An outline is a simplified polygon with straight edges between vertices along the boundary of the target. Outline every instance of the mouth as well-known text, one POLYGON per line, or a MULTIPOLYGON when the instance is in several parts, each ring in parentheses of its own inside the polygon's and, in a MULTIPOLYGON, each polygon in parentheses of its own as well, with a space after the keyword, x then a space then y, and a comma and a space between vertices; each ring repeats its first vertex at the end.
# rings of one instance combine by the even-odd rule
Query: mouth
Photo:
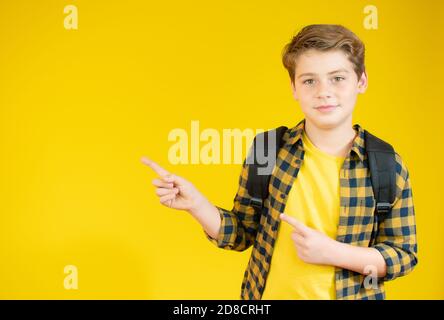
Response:
POLYGON ((338 107, 340 105, 320 105, 322 106, 315 107, 315 109, 323 113, 327 113, 330 112, 338 107))

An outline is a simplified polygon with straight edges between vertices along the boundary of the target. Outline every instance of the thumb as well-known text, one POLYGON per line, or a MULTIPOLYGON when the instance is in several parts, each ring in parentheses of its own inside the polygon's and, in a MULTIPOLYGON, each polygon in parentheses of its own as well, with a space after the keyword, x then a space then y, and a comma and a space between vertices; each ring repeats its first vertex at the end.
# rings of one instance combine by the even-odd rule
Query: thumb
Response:
POLYGON ((182 186, 186 184, 187 182, 185 179, 175 174, 170 173, 166 175, 161 178, 166 182, 171 183, 173 183, 178 186, 182 186))

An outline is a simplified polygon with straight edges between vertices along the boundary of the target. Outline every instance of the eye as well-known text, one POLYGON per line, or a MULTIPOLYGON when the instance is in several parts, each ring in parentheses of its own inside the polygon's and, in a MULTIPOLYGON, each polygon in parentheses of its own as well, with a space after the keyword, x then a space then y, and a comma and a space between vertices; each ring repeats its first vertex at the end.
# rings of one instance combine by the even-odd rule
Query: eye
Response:
POLYGON ((343 77, 338 76, 334 77, 335 81, 337 81, 337 82, 345 80, 345 78, 343 77))
POLYGON ((308 79, 302 82, 305 84, 313 84, 314 80, 312 79, 308 79))

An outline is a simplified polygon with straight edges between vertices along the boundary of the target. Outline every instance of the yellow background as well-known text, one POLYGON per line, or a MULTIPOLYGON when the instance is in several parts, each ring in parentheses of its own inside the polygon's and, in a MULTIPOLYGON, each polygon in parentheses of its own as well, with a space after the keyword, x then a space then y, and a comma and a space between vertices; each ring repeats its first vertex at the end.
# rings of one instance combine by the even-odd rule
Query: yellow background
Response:
POLYGON ((153 299, 237 299, 250 250, 240 253, 218 249, 207 241, 200 226, 185 212, 169 210, 159 204, 151 183, 155 175, 138 160, 146 154, 172 171, 189 179, 214 203, 231 209, 241 165, 168 165, 168 133, 175 128, 190 130, 191 120, 199 120, 201 130, 208 128, 270 128, 281 125, 294 126, 303 116, 291 94, 288 76, 280 61, 281 49, 302 26, 314 23, 338 23, 350 28, 365 42, 369 90, 358 99, 354 121, 394 145, 410 169, 416 211, 419 246, 419 265, 409 276, 387 283, 388 299, 420 298, 444 299, 444 238, 442 214, 443 104, 443 1, 148 1, 1 1, 0 9, 0 298, 88 299, 92 298, 153 299), (70 4, 78 6, 79 30, 65 31, 63 7, 70 4), (66 290, 63 285, 65 265, 76 265, 79 273, 79 290, 66 290), (369 4, 378 6, 379 30, 364 30, 364 7, 369 4))

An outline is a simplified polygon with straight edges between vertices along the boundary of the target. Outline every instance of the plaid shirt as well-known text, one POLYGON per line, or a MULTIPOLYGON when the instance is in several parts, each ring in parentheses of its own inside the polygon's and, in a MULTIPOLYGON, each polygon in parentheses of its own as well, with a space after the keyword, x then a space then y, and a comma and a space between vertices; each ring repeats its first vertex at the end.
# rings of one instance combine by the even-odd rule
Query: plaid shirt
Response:
MULTIPOLYGON (((387 266, 387 273, 385 277, 379 278, 377 288, 364 288, 365 275, 349 270, 336 267, 335 276, 336 299, 385 299, 384 281, 391 280, 409 273, 417 263, 417 250, 415 216, 408 171, 399 155, 396 153, 396 180, 397 188, 396 197, 391 211, 379 226, 374 223, 375 201, 373 193, 364 142, 364 130, 357 124, 352 127, 357 133, 350 152, 345 160, 340 172, 340 214, 336 240, 350 245, 375 248, 382 254, 387 266), (373 238, 378 228, 377 237, 373 238)), ((264 290, 280 222, 279 216, 284 210, 289 193, 304 158, 304 151, 301 137, 306 120, 302 120, 295 127, 288 129, 284 136, 284 145, 278 154, 276 165, 271 176, 269 188, 270 193, 264 204, 266 209, 264 214, 258 215, 250 204, 250 197, 246 188, 248 176, 248 164, 244 161, 239 181, 239 187, 234 200, 234 205, 231 211, 218 207, 221 219, 221 226, 217 238, 213 239, 204 231, 208 239, 220 248, 239 251, 244 251, 253 245, 250 259, 244 274, 241 289, 240 299, 251 300, 260 299, 264 290)))

